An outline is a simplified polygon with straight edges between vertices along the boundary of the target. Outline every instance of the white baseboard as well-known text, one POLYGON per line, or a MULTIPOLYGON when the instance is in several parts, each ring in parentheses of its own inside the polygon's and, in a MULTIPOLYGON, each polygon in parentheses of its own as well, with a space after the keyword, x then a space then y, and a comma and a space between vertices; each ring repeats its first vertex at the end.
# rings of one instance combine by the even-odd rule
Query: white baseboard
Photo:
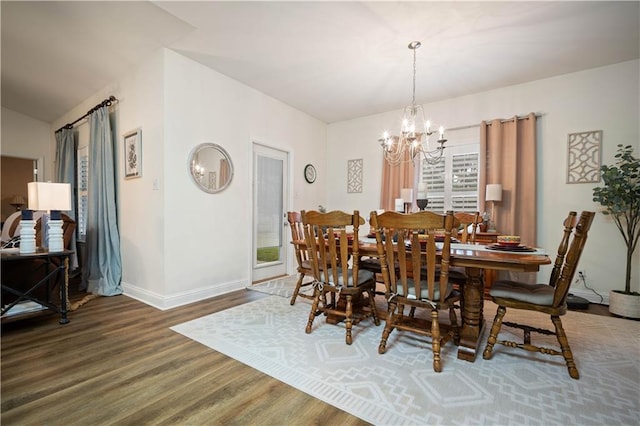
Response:
POLYGON ((232 282, 223 283, 219 283, 211 287, 188 291, 171 295, 163 295, 128 283, 122 282, 122 286, 124 294, 130 297, 161 310, 166 310, 185 305, 246 288, 248 281, 241 280, 232 282))
POLYGON ((599 295, 588 289, 582 288, 570 288, 569 293, 575 296, 581 297, 587 300, 591 303, 606 305, 610 304, 609 303, 609 298, 608 291, 606 294, 602 294, 602 301, 599 295))

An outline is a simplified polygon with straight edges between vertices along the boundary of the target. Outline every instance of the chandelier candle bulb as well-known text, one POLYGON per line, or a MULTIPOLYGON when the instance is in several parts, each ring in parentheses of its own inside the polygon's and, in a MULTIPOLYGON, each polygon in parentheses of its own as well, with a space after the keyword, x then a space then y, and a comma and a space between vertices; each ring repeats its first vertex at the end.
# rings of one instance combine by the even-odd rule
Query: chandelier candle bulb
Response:
POLYGON ((417 199, 426 199, 427 197, 427 187, 426 183, 419 183, 418 186, 417 199))

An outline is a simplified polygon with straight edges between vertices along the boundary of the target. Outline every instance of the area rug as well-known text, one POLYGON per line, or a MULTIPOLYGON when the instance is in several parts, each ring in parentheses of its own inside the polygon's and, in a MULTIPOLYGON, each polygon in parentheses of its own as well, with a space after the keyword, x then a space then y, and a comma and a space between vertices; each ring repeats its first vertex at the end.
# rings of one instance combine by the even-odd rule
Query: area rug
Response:
MULTIPOLYGON (((480 424, 503 425, 511 424, 550 425, 637 425, 640 413, 640 322, 574 312, 567 313, 562 319, 581 375, 580 380, 570 379, 563 359, 497 346, 492 360, 483 360, 481 354, 474 364, 456 359, 457 348, 450 342, 442 348, 443 372, 434 373, 429 341, 413 334, 394 331, 389 340, 387 352, 381 356, 377 351, 384 323, 377 327, 367 319, 354 328, 354 340, 351 346, 345 345, 344 326, 326 324, 321 317, 316 318, 312 333, 305 334, 304 329, 309 312, 309 303, 290 305, 286 298, 271 296, 172 327, 173 330, 364 420, 377 425, 441 424, 454 425, 480 424)), ((485 317, 492 320, 496 306, 489 301, 485 306, 485 317)), ((549 320, 540 315, 541 321, 532 320, 528 323, 546 328, 549 320)), ((522 314, 509 311, 506 316, 511 322, 522 318, 522 314)), ((553 337, 535 338, 538 344, 553 337)))
MULTIPOLYGON (((289 276, 283 277, 257 284, 252 284, 246 287, 247 289, 277 296, 288 298, 292 296, 299 275, 291 275, 289 276)), ((314 292, 311 286, 301 287, 300 293, 310 295, 314 292)), ((313 277, 305 277, 303 283, 311 281, 313 277)))

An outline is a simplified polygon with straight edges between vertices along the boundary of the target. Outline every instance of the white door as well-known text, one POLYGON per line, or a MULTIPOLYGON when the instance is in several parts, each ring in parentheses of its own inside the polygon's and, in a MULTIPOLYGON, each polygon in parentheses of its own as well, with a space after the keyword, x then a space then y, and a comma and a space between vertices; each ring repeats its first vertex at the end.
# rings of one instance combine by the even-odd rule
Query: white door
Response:
POLYGON ((286 205, 288 198, 288 166, 289 160, 287 152, 254 143, 253 148, 253 266, 252 282, 260 281, 284 275, 287 273, 288 236, 286 234, 286 205))

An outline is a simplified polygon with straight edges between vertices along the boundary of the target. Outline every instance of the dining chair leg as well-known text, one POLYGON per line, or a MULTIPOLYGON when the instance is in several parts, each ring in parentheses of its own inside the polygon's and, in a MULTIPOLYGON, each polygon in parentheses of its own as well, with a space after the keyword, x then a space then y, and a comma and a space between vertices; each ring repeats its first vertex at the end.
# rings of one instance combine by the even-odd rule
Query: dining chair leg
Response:
POLYGON ((442 372, 441 357, 440 351, 441 349, 441 342, 439 325, 438 316, 438 309, 431 309, 431 326, 433 361, 433 368, 435 372, 442 372))
POLYGON ((299 274, 299 278, 298 280, 290 301, 290 305, 294 305, 299 292, 301 288, 302 283, 305 276, 304 272, 299 274))
POLYGON ((377 311, 375 303, 375 290, 369 290, 367 291, 368 295, 370 308, 371 310, 375 325, 378 326, 380 325, 380 321, 377 314, 377 311))
POLYGON ((451 325, 453 328, 453 334, 454 344, 459 347, 460 337, 460 328, 458 325, 457 316, 455 312, 455 308, 456 307, 452 306, 449 309, 449 316, 451 325))
POLYGON ((352 295, 346 295, 346 315, 345 319, 346 335, 346 344, 351 346, 352 342, 352 328, 353 322, 352 318, 353 314, 352 295))
POLYGON ((555 327, 556 333, 557 338, 561 348, 563 357, 564 357, 570 376, 575 379, 579 379, 579 373, 574 360, 568 341, 566 334, 563 328, 562 323, 559 316, 551 316, 551 319, 555 327))
POLYGON ((393 302, 389 302, 389 309, 388 316, 386 322, 385 328, 382 335, 378 350, 378 354, 384 354, 386 351, 386 346, 388 338, 394 327, 393 325, 396 320, 396 314, 398 307, 397 303, 393 302))
POLYGON ((305 330, 306 334, 311 333, 312 329, 313 322, 315 318, 318 311, 318 306, 320 301, 320 297, 323 297, 321 290, 317 286, 314 289, 314 297, 312 305, 307 324, 305 330))
POLYGON ((483 353, 483 358, 487 360, 492 358, 492 354, 493 348, 497 340, 498 335, 502 324, 502 320, 506 312, 506 308, 502 306, 499 306, 495 317, 493 323, 488 339, 487 344, 483 353))

